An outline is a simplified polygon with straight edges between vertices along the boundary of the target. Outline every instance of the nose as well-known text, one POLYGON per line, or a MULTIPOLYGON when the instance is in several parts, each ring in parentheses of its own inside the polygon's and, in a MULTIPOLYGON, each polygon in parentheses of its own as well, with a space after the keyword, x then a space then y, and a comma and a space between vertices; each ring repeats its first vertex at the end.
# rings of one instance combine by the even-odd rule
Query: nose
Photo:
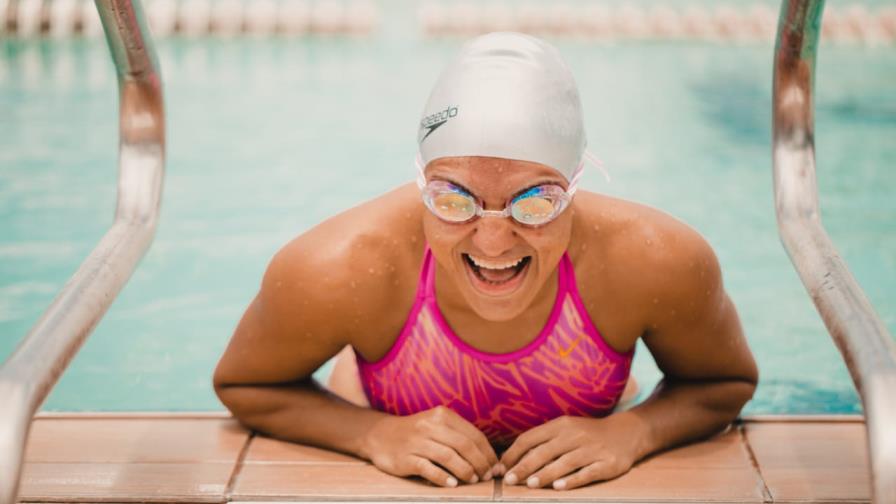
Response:
POLYGON ((500 257, 515 246, 518 237, 513 225, 509 218, 492 216, 484 216, 476 220, 474 231, 472 238, 473 245, 484 254, 490 257, 500 257))

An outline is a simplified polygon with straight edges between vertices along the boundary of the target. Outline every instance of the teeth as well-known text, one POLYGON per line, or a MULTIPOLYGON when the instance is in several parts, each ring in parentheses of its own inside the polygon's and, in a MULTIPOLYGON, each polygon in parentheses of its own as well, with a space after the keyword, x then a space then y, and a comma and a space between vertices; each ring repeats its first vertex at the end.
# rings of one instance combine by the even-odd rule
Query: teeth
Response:
POLYGON ((468 254, 468 256, 477 267, 489 269, 505 269, 514 267, 518 265, 523 261, 524 257, 522 257, 514 261, 509 262, 505 261, 504 262, 492 261, 487 259, 475 257, 475 256, 468 254))

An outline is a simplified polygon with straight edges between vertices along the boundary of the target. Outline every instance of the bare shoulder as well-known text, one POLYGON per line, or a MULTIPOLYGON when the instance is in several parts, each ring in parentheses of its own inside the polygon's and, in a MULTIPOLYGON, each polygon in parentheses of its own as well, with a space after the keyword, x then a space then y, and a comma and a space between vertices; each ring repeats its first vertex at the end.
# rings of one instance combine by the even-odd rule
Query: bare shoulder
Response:
POLYGON ((412 302, 424 243, 420 215, 422 208, 416 188, 407 184, 328 219, 286 244, 273 258, 264 279, 262 289, 275 294, 278 302, 307 305, 306 320, 311 313, 331 330, 343 332, 350 343, 354 343, 356 334, 374 332, 382 326, 401 324, 405 315, 399 307, 412 302))
POLYGON ((416 189, 407 185, 337 215, 292 240, 276 253, 267 268, 258 293, 244 313, 215 371, 216 391, 235 384, 286 383, 307 379, 312 372, 348 344, 363 352, 375 352, 390 345, 413 301, 415 276, 422 254, 422 238, 416 189))
POLYGON ((590 297, 615 308, 615 313, 624 313, 615 317, 628 335, 627 342, 649 330, 660 317, 683 315, 690 308, 694 308, 721 289, 721 274, 716 257, 710 245, 700 233, 682 221, 658 209, 640 203, 588 192, 582 190, 576 197, 573 239, 570 246, 570 254, 576 267, 583 298, 590 297))

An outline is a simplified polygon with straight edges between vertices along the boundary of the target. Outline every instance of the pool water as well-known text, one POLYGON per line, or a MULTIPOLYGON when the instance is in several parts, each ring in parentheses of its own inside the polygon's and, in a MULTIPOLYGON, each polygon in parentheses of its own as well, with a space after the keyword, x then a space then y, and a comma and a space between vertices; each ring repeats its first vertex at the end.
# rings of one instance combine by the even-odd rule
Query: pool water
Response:
MULTIPOLYGON (((221 410, 211 387, 211 373, 245 307, 254 296, 267 261, 281 245, 323 219, 412 179, 416 123, 430 86, 461 41, 382 35, 356 39, 170 39, 158 42, 168 113, 168 161, 160 224, 155 242, 133 277, 44 404, 47 410, 221 410)), ((726 283, 760 367, 761 384, 746 413, 856 412, 861 410, 847 371, 778 240, 773 207, 770 156, 771 45, 726 45, 648 42, 596 43, 556 40, 578 79, 585 108, 589 144, 613 174, 608 184, 595 169, 586 174, 581 187, 654 205, 686 221, 705 236, 719 255, 726 283)), ((113 69, 103 40, 5 40, 0 42, 0 358, 7 357, 111 223, 114 211, 117 170, 117 93, 113 69)), ((819 178, 824 224, 890 331, 896 333, 896 161, 896 52, 889 48, 821 46, 816 89, 819 178)), ((639 349, 633 372, 648 392, 660 375, 644 347, 639 349)))

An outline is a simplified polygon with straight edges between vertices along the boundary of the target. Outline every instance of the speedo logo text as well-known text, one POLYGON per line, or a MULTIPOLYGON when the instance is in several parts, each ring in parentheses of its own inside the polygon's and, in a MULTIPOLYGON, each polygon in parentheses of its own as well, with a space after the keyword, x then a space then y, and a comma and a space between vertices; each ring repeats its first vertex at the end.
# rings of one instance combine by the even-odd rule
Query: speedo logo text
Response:
POLYGON ((444 124, 451 118, 457 116, 458 112, 458 106, 449 106, 448 108, 433 114, 424 117, 420 123, 420 131, 421 133, 425 132, 419 142, 423 142, 431 133, 444 124))

